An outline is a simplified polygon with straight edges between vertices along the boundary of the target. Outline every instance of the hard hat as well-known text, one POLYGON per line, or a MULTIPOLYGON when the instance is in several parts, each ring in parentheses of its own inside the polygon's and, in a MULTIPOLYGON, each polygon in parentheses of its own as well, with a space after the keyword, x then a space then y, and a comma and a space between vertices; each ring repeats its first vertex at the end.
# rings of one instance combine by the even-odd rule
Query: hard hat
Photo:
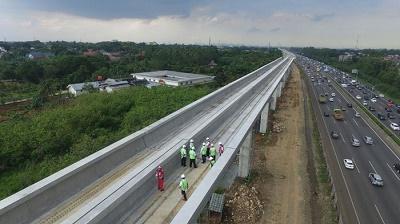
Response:
POLYGON ((184 143, 183 148, 186 148, 186 145, 184 143))
POLYGON ((201 145, 205 146, 207 144, 203 142, 203 144, 201 145))
POLYGON ((222 142, 219 142, 219 145, 222 145, 222 142))
POLYGON ((214 146, 213 142, 212 144, 211 142, 211 146, 214 146))
POLYGON ((209 160, 212 161, 213 159, 213 157, 209 157, 209 160))
POLYGON ((190 142, 194 142, 193 138, 192 140, 191 138, 190 142))
POLYGON ((207 137, 206 140, 209 140, 209 137, 207 137))
POLYGON ((184 173, 183 175, 182 173, 181 178, 184 179, 185 177, 184 173))
POLYGON ((159 164, 158 168, 161 169, 161 166, 159 164))

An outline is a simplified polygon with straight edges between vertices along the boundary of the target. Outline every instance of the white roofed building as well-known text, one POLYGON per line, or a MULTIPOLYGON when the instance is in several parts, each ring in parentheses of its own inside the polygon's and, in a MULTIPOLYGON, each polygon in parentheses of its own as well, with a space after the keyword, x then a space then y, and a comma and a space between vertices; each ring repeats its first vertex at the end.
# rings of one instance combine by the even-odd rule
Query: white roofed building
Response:
POLYGON ((140 73, 132 73, 131 76, 139 80, 146 80, 151 83, 157 83, 162 85, 177 86, 181 86, 201 84, 211 82, 214 80, 214 76, 212 76, 197 74, 180 72, 165 70, 161 70, 163 71, 144 72, 140 73))

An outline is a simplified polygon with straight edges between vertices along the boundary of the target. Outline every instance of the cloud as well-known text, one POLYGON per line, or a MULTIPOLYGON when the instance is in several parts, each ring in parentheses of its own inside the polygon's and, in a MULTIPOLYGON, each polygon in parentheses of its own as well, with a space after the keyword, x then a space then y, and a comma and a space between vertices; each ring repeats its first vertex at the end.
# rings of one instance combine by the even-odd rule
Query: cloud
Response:
POLYGON ((246 31, 249 33, 258 33, 262 31, 262 30, 256 27, 252 27, 246 31))
POLYGON ((187 17, 193 8, 201 4, 205 4, 210 0, 158 0, 114 0, 110 1, 104 0, 21 0, 17 1, 11 0, 2 0, 7 2, 8 7, 24 9, 28 8, 32 10, 50 12, 56 12, 91 18, 101 19, 105 20, 109 19, 130 18, 154 19, 160 16, 170 16, 187 17))
POLYGON ((320 22, 326 19, 328 19, 333 17, 336 15, 333 13, 330 13, 326 14, 320 14, 312 15, 309 17, 312 21, 316 22, 320 22))
POLYGON ((280 27, 276 27, 271 29, 270 28, 269 32, 277 32, 281 30, 281 28, 280 27))

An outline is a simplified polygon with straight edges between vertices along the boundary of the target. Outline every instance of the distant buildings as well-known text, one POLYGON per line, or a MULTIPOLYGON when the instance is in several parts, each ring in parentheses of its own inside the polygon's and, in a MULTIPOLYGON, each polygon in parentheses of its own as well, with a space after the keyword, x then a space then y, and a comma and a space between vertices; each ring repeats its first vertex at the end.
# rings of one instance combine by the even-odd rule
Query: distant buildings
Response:
POLYGON ((7 53, 7 50, 5 48, 1 47, 0 48, 0 58, 7 53))
POLYGON ((46 59, 50 57, 54 56, 54 53, 48 52, 31 52, 26 56, 31 60, 35 60, 46 59))
POLYGON ((82 53, 84 56, 89 57, 93 57, 101 54, 102 55, 107 56, 110 61, 116 61, 120 59, 121 53, 119 52, 109 52, 102 50, 99 51, 99 50, 88 49, 82 53))
POLYGON ((211 60, 208 65, 210 68, 213 68, 217 66, 217 62, 216 64, 214 60, 211 60))
POLYGON ((130 85, 128 81, 118 81, 114 79, 107 79, 104 81, 100 81, 81 83, 69 84, 67 87, 69 93, 75 96, 77 96, 83 93, 88 92, 92 89, 95 90, 104 91, 110 93, 118 89, 129 87, 130 85))
POLYGON ((341 62, 350 61, 353 59, 353 54, 347 52, 346 51, 344 55, 339 55, 338 59, 340 63, 341 62))
POLYGON ((180 72, 165 70, 160 71, 147 72, 139 73, 135 73, 131 74, 132 77, 137 79, 140 80, 146 80, 151 83, 156 83, 160 85, 181 86, 189 85, 193 85, 205 83, 212 82, 214 78, 214 76, 210 76, 198 74, 180 72))
POLYGON ((393 62, 397 65, 399 65, 400 63, 400 55, 396 55, 398 54, 394 55, 390 55, 384 56, 383 60, 385 61, 389 61, 393 62))

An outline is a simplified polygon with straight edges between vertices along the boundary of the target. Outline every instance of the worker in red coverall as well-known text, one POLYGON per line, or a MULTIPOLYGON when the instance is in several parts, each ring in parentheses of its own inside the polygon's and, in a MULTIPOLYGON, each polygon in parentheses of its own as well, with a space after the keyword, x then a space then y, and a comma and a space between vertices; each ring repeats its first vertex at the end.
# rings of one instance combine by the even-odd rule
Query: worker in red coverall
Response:
POLYGON ((156 168, 156 175, 158 187, 158 190, 163 191, 164 191, 164 171, 162 167, 161 166, 158 166, 157 170, 156 168))

